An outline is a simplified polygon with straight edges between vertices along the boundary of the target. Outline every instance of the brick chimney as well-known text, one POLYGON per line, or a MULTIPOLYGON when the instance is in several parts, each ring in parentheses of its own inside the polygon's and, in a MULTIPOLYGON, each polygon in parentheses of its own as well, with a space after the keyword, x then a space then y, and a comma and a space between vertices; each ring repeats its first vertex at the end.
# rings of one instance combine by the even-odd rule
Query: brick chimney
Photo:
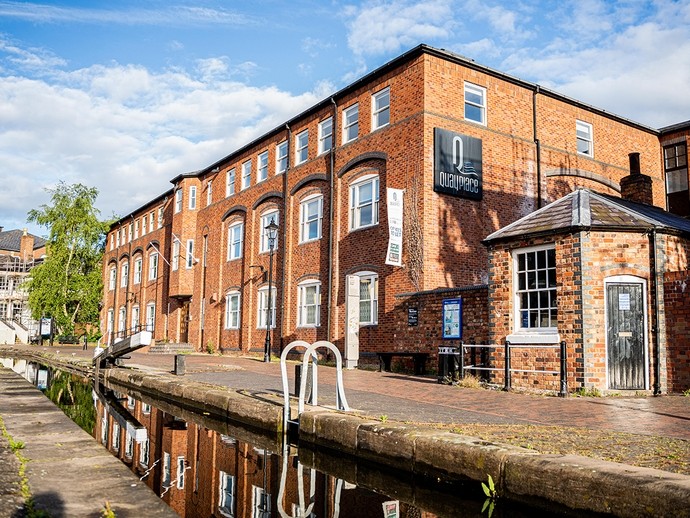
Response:
POLYGON ((622 178, 620 182, 621 192, 622 198, 635 202, 653 205, 652 179, 649 176, 641 174, 640 165, 640 152, 629 153, 630 175, 622 178))
POLYGON ((20 241, 20 249, 21 261, 28 262, 33 260, 34 238, 33 236, 29 234, 27 229, 23 229, 23 234, 20 241))

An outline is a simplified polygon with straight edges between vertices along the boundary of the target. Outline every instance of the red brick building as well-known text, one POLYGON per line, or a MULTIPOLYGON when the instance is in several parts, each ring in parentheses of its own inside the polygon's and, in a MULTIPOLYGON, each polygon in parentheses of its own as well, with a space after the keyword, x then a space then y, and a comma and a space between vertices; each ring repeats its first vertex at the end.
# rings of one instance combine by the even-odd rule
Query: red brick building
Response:
MULTIPOLYGON (((350 366, 379 351, 412 350, 434 353, 443 340, 439 315, 420 312, 416 324, 403 314, 415 299, 441 299, 452 290, 485 290, 489 280, 489 256, 482 239, 581 186, 617 198, 623 178, 629 174, 628 153, 639 152, 642 171, 651 179, 648 191, 654 205, 681 213, 688 210, 687 167, 682 167, 690 123, 657 131, 478 64, 461 56, 422 45, 396 58, 252 142, 198 171, 177 175, 170 190, 114 223, 109 233, 104 263, 103 328, 109 338, 147 325, 156 341, 189 342, 198 350, 263 352, 268 317, 273 354, 293 340, 331 340, 344 352, 350 366), (270 254, 265 228, 272 221, 279 225, 275 253, 270 254), (268 314, 269 269, 274 305, 268 314), (663 154, 672 152, 675 166, 669 169, 663 154)), ((476 340, 481 338, 482 296, 471 310, 476 340)), ((438 304, 429 302, 425 307, 436 313, 438 304)))

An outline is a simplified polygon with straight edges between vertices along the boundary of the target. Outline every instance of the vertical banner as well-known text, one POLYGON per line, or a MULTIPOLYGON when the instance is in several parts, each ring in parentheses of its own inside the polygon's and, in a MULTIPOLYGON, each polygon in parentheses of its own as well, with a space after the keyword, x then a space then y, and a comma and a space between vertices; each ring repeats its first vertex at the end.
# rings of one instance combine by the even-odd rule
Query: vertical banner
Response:
POLYGON ((386 265, 402 266, 402 246, 403 224, 403 190, 399 189, 387 188, 387 204, 389 232, 389 240, 385 263, 386 265))
POLYGON ((360 296, 360 278, 356 275, 348 275, 346 278, 346 320, 344 357, 345 363, 345 368, 349 369, 356 368, 359 360, 359 336, 360 314, 359 310, 360 296))

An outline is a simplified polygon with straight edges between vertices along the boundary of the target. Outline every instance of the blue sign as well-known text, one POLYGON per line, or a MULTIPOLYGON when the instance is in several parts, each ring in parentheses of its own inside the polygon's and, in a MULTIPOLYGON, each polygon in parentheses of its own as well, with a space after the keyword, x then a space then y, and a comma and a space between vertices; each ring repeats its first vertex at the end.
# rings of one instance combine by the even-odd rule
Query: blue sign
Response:
POLYGON ((462 298, 456 298, 454 299, 446 299, 442 301, 443 317, 443 339, 462 339, 462 298))

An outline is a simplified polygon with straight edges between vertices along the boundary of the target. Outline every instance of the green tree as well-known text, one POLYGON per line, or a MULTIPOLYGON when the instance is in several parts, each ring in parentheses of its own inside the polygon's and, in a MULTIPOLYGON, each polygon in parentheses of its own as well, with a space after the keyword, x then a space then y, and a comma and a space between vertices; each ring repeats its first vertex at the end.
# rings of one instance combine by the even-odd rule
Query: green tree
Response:
POLYGON ((46 189, 51 195, 51 203, 29 211, 28 220, 48 228, 47 257, 41 264, 32 269, 26 287, 29 294, 29 305, 33 318, 37 319, 44 315, 52 315, 61 333, 73 333, 75 323, 99 325, 99 304, 102 294, 102 283, 101 266, 108 223, 98 220, 99 211, 93 206, 98 194, 97 189, 78 184, 67 185, 61 181, 55 189, 46 189))

